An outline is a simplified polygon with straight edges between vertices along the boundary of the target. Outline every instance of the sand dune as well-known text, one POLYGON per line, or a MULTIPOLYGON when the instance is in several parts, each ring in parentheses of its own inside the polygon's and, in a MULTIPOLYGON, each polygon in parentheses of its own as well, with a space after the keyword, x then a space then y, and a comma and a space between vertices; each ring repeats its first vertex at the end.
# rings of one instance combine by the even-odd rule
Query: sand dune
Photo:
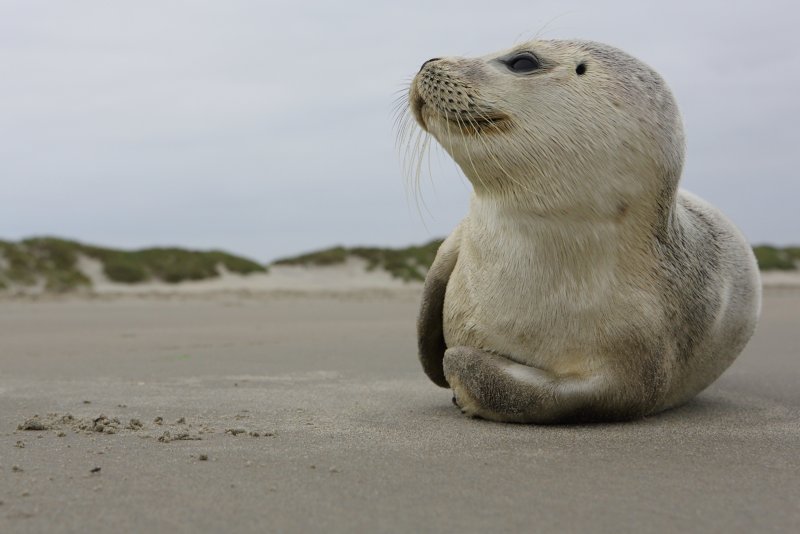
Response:
MULTIPOLYGON (((186 295, 212 293, 306 293, 310 294, 366 292, 415 292, 421 289, 422 283, 413 281, 406 282, 394 277, 384 269, 369 270, 367 261, 356 257, 351 257, 344 263, 328 266, 271 265, 268 273, 238 274, 227 271, 223 266, 219 267, 220 277, 205 280, 174 283, 155 281, 132 284, 126 284, 111 281, 104 275, 102 265, 98 260, 82 256, 78 259, 78 268, 91 282, 91 287, 79 289, 78 294, 103 296, 108 297, 116 295, 186 295)), ((763 271, 762 280, 765 287, 800 288, 800 271, 763 271)), ((44 284, 38 284, 30 287, 17 287, 5 292, 5 296, 34 295, 45 294, 44 284)))
POLYGON ((331 266, 287 266, 277 265, 271 266, 269 272, 244 275, 229 272, 221 267, 219 278, 197 281, 189 281, 173 284, 162 282, 149 282, 129 285, 112 282, 103 275, 101 262, 83 256, 79 262, 79 267, 92 281, 92 292, 102 295, 123 294, 185 294, 215 292, 339 292, 374 290, 400 290, 420 288, 421 284, 399 280, 383 270, 367 270, 367 261, 357 258, 350 258, 345 263, 331 266))

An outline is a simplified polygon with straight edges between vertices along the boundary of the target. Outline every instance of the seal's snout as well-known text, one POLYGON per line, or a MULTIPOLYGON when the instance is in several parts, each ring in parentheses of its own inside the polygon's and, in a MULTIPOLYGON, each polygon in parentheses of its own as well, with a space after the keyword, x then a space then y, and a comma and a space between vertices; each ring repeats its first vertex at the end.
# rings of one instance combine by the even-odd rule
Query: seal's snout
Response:
POLYGON ((493 104, 482 97, 475 72, 474 61, 462 58, 440 57, 430 59, 423 64, 411 84, 408 101, 412 112, 418 123, 424 130, 431 131, 429 127, 433 126, 435 130, 440 127, 442 134, 450 135, 458 133, 473 135, 478 133, 501 132, 500 124, 510 117, 498 109, 493 104))
POLYGON ((438 61, 442 58, 432 58, 424 62, 420 68, 420 72, 430 63, 438 61))

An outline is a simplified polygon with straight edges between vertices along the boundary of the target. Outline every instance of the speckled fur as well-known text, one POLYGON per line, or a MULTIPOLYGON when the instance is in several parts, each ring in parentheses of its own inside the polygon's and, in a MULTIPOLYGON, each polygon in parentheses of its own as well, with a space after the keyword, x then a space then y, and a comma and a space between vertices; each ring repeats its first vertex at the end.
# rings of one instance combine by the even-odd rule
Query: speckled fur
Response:
POLYGON ((501 421, 549 423, 576 420, 619 420, 643 416, 683 403, 714 381, 734 360, 753 333, 760 310, 760 283, 755 259, 744 237, 718 210, 678 187, 684 155, 683 127, 675 100, 660 76, 643 63, 608 45, 581 41, 536 41, 481 58, 445 58, 427 63, 414 80, 409 94, 412 111, 421 127, 433 135, 462 168, 475 190, 468 215, 442 246, 427 278, 418 324, 420 358, 426 373, 438 385, 452 388, 459 406, 468 414, 501 421), (543 67, 526 76, 510 72, 502 61, 522 49, 534 53, 543 67), (581 76, 575 68, 582 63, 587 71, 581 76))

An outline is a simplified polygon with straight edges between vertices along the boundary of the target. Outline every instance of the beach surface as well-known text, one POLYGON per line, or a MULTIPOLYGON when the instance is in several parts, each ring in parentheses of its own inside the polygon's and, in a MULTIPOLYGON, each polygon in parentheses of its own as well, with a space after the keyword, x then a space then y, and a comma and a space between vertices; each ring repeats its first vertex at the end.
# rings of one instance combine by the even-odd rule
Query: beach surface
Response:
POLYGON ((800 289, 766 288, 761 326, 743 354, 715 384, 685 407, 632 423, 549 427, 498 424, 464 417, 451 403, 451 393, 428 382, 416 360, 415 325, 419 286, 382 288, 375 286, 328 292, 203 292, 0 299, 0 532, 504 532, 791 532, 800 522, 800 289))

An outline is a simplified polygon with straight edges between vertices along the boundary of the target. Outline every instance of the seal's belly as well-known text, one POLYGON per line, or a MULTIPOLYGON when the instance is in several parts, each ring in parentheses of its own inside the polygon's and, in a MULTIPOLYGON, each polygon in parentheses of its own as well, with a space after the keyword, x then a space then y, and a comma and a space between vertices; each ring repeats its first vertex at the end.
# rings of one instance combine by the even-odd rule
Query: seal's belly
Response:
POLYGON ((594 349, 599 346, 596 338, 608 316, 603 317, 604 307, 586 303, 592 299, 568 302, 571 294, 555 287, 548 287, 535 278, 535 273, 526 276, 513 276, 486 267, 479 272, 471 272, 464 262, 459 262, 451 276, 446 292, 443 319, 445 340, 448 347, 467 346, 479 348, 500 354, 518 362, 563 374, 582 374, 595 366, 598 355, 594 349))

